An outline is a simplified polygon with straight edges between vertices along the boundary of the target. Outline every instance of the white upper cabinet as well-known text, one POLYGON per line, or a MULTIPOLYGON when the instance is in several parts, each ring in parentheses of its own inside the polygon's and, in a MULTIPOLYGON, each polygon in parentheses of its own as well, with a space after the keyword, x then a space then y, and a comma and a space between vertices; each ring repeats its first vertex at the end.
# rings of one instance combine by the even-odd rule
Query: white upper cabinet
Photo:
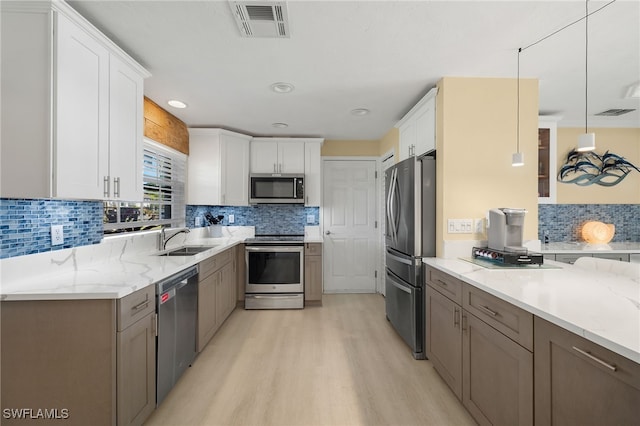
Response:
POLYGON ((245 135, 220 129, 201 129, 191 128, 189 133, 188 181, 187 190, 187 204, 196 205, 214 205, 247 206, 248 202, 249 152, 250 136, 245 135))
POLYGON ((321 147, 324 140, 322 139, 315 139, 305 142, 305 168, 304 172, 305 178, 304 184, 305 196, 305 206, 321 206, 322 182, 322 178, 321 171, 322 167, 321 160, 321 147))
POLYGON ((411 156, 419 156, 435 149, 436 145, 435 133, 436 107, 436 102, 437 88, 433 88, 394 126, 399 129, 399 162, 411 156))
POLYGON ((261 138, 253 138, 251 144, 250 167, 251 173, 305 173, 305 147, 304 140, 295 139, 261 138))
POLYGON ((120 199, 126 201, 142 201, 143 80, 150 74, 63 2, 2 2, 2 105, 12 105, 11 110, 2 107, 2 184, 0 192, 1 197, 63 198, 78 199, 120 199))

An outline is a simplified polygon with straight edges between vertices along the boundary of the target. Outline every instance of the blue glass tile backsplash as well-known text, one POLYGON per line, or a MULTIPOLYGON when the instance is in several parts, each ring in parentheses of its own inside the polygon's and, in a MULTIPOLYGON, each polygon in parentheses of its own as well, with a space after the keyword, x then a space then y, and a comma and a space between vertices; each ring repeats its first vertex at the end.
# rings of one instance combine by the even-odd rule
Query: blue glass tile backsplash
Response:
POLYGON ((598 221, 615 225, 615 234, 612 242, 640 242, 640 205, 634 204, 539 204, 538 209, 539 217, 538 236, 541 242, 545 242, 545 236, 549 237, 547 242, 575 242, 583 240, 579 234, 582 224, 587 221, 598 221))
POLYGON ((38 199, 0 199, 0 258, 6 258, 99 243, 103 236, 103 204, 99 201, 77 201, 38 199), (51 246, 51 225, 63 225, 64 244, 51 246))
POLYGON ((229 215, 233 213, 235 221, 232 226, 255 226, 256 235, 265 234, 304 234, 304 226, 319 226, 319 207, 306 207, 302 205, 290 204, 265 204, 239 207, 235 206, 204 206, 188 205, 186 211, 186 226, 195 227, 197 217, 202 218, 202 226, 205 226, 204 214, 209 211, 213 216, 224 215, 222 225, 229 225, 229 215))

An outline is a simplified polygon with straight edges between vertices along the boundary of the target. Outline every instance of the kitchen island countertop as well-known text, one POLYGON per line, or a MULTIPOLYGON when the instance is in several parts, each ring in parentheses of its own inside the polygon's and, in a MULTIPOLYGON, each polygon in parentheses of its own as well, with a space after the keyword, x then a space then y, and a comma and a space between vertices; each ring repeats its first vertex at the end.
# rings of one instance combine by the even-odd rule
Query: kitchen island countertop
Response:
POLYGON ((540 252, 544 254, 565 254, 582 253, 586 254, 609 253, 640 253, 640 243, 636 242, 611 242, 607 244, 592 244, 584 242, 555 242, 540 245, 540 252))
POLYGON ((427 265, 440 270, 540 317, 634 361, 640 364, 640 264, 637 276, 632 278, 601 271, 590 270, 558 262, 548 261, 550 265, 557 266, 557 269, 489 269, 458 259, 426 258, 422 261, 427 265))

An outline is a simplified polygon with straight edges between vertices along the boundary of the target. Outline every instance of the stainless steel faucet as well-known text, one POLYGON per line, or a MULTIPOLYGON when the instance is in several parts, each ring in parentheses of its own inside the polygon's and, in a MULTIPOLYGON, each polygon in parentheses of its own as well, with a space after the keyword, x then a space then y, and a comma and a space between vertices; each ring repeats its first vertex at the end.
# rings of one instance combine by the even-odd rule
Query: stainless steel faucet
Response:
POLYGON ((159 236, 158 245, 158 249, 162 251, 166 249, 166 245, 168 241, 177 235, 183 233, 189 233, 191 229, 187 228, 182 228, 176 229, 174 233, 167 237, 166 236, 166 229, 163 227, 160 232, 159 236))

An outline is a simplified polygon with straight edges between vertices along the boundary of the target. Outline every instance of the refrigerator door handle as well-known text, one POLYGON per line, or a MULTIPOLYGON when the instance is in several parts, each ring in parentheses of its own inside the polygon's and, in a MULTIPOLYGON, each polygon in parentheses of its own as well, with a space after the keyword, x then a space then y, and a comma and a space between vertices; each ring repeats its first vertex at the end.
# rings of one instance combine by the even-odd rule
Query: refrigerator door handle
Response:
POLYGON ((398 220, 395 200, 396 196, 396 192, 398 184, 398 171, 395 167, 392 172, 391 188, 390 195, 391 230, 391 235, 394 246, 397 242, 397 232, 398 220))
POLYGON ((387 277, 389 278, 389 282, 395 287, 404 292, 408 294, 412 294, 411 290, 401 285, 390 271, 387 271, 387 277))
POLYGON ((410 260, 402 258, 393 254, 388 250, 387 251, 387 256, 399 262, 404 264, 413 266, 413 264, 410 260))

